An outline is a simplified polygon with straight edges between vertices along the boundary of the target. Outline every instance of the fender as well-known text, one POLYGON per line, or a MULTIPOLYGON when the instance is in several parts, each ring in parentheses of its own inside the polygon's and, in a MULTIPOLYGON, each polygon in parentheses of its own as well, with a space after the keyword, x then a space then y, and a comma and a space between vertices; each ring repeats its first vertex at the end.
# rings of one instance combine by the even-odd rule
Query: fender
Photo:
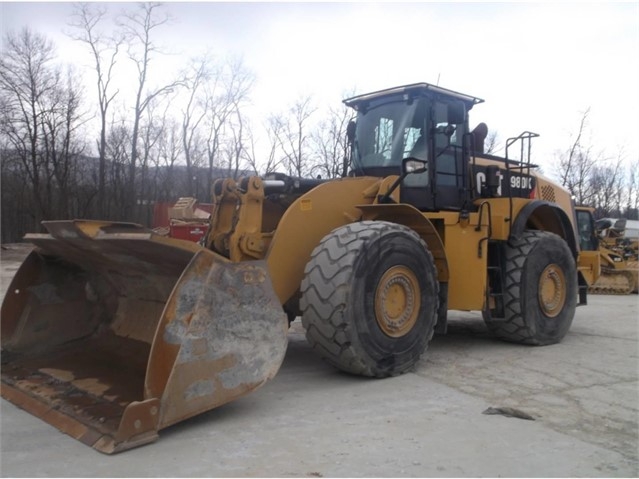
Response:
POLYGON ((356 206, 373 200, 378 191, 380 179, 372 177, 358 177, 356 178, 345 178, 320 184, 295 200, 286 210, 279 221, 266 253, 269 274, 275 291, 282 305, 291 299, 298 289, 304 275, 304 269, 310 258, 313 250, 327 234, 337 227, 360 220, 361 212, 356 206))
POLYGON ((419 210, 408 204, 374 204, 372 205, 358 205, 357 208, 362 210, 362 220, 370 220, 389 221, 409 227, 415 231, 427 244, 429 249, 433 256, 437 270, 439 282, 448 282, 449 278, 449 269, 443 242, 438 232, 430 220, 422 214, 419 210))
POLYGON ((519 213, 513 222, 509 239, 516 239, 527 229, 535 229, 547 231, 557 234, 563 238, 567 243, 571 250, 575 259, 578 257, 578 251, 575 231, 573 225, 565 211, 560 208, 556 204, 540 200, 534 200, 524 206, 519 213))

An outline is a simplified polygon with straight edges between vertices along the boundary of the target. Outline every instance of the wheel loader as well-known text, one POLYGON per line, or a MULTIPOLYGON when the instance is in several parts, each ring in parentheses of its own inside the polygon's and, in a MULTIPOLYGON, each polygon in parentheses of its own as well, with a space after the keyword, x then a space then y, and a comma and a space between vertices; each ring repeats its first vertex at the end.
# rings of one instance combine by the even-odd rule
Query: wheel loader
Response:
POLYGON ((527 132, 508 140, 505 158, 484 153, 485 124, 470 130, 468 113, 481 99, 423 82, 366 94, 343 100, 356 113, 347 130, 350 152, 344 160, 344 176, 338 179, 293 178, 282 174, 217 179, 212 186, 213 207, 208 230, 201 244, 158 236, 140 225, 89 220, 45 221, 46 234, 28 234, 25 238, 36 246, 13 279, 2 305, 2 397, 103 453, 114 453, 155 441, 161 429, 252 392, 276 375, 285 355, 289 322, 300 316, 309 343, 321 358, 344 372, 376 378, 392 377, 411 370, 426 350, 435 332, 446 333, 448 310, 481 311, 488 329, 500 339, 530 345, 559 343, 571 327, 577 304, 586 304, 588 287, 598 277, 599 267, 597 252, 580 250, 575 211, 567 192, 538 174, 530 162, 530 142, 537 134, 527 132), (518 158, 508 158, 513 149, 522 151, 518 158))

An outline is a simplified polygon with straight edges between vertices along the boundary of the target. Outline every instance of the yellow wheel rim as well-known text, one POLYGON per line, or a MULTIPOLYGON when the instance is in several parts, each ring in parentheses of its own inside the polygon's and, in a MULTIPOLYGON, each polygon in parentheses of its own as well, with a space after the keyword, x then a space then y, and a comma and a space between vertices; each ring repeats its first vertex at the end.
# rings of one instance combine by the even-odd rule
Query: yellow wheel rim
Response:
POLYGON ((554 264, 550 264, 545 268, 540 277, 539 282, 539 300, 543 313, 548 317, 554 318, 561 312, 565 304, 567 294, 566 289, 566 283, 565 276, 561 268, 554 264))
POLYGON ((404 266, 393 266, 384 273, 379 282, 375 294, 375 313, 377 322, 382 331, 387 335, 394 338, 402 337, 410 331, 416 323, 421 305, 421 298, 419 284, 415 275, 410 269, 404 266))

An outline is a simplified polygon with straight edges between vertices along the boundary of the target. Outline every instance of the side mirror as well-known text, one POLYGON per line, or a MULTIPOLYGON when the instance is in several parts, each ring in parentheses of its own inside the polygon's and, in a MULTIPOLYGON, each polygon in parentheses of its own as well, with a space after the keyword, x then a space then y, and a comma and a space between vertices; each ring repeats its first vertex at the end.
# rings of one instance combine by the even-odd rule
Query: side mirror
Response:
MULTIPOLYGON (((381 204, 392 202, 391 195, 404 180, 412 175, 417 175, 429 172, 428 171, 428 162, 426 161, 417 159, 413 157, 403 158, 402 165, 401 174, 389 188, 385 194, 378 196, 378 202, 381 204)), ((425 186, 424 184, 419 186, 425 186)))
POLYGON ((347 126, 346 131, 346 135, 348 143, 348 144, 352 144, 353 143, 355 138, 356 124, 355 120, 350 120, 347 126))
POLYGON ((404 176, 410 174, 419 174, 424 173, 428 171, 428 162, 423 160, 416 159, 411 157, 404 160, 403 165, 403 170, 404 176))
POLYGON ((452 124, 442 124, 444 125, 439 125, 431 130, 436 134, 442 134, 449 138, 455 133, 456 129, 456 127, 452 124))
POLYGON ((466 120, 466 115, 467 113, 465 104, 461 101, 455 101, 448 103, 448 123, 451 124, 456 124, 456 125, 464 123, 466 120))

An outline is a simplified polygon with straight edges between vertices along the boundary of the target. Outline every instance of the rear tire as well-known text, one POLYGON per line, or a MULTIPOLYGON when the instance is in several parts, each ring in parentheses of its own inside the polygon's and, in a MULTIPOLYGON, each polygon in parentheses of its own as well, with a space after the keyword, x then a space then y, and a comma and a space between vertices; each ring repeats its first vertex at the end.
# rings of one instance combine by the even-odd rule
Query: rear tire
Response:
POLYGON ((578 289, 577 269, 572 253, 564 240, 557 235, 549 232, 531 230, 523 233, 520 238, 505 246, 504 256, 505 264, 502 274, 504 302, 504 318, 495 317, 489 310, 483 312, 485 322, 489 330, 496 336, 506 341, 537 345, 553 344, 561 341, 570 328, 576 309, 578 289))
POLYGON ((408 371, 419 359, 433 335, 438 305, 438 281, 433 259, 426 245, 416 233, 409 228, 389 222, 363 221, 338 228, 325 237, 315 249, 307 266, 301 286, 301 300, 302 320, 307 339, 314 349, 331 364, 344 371, 365 376, 380 377, 394 376, 408 371))

